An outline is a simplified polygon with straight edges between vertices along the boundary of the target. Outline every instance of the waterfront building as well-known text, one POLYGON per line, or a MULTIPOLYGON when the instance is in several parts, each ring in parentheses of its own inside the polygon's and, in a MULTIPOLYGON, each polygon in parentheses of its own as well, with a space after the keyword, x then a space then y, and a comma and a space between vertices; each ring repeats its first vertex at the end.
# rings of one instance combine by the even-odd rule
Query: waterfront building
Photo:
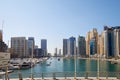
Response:
POLYGON ((87 33, 86 38, 86 55, 89 56, 90 56, 90 40, 94 38, 95 41, 94 44, 93 48, 94 46, 94 53, 97 54, 99 52, 96 52, 100 50, 97 50, 98 48, 97 49, 98 45, 98 33, 96 28, 93 28, 92 30, 87 33))
POLYGON ((26 44, 27 46, 26 45, 27 48, 26 57, 33 57, 34 55, 34 47, 35 43, 34 45, 35 41, 34 43, 34 37, 29 37, 26 44))
POLYGON ((113 33, 114 28, 110 27, 112 28, 110 28, 106 26, 104 28, 104 53, 106 54, 106 58, 110 58, 114 57, 114 46, 115 48, 114 43, 115 45, 114 40, 114 31, 113 33))
POLYGON ((11 57, 17 58, 17 57, 21 58, 26 57, 26 38, 24 37, 11 37, 11 48, 13 51, 11 52, 13 52, 11 57))
POLYGON ((96 44, 95 42, 95 38, 93 37, 90 41, 90 55, 92 55, 96 54, 95 49, 95 44, 96 44))
POLYGON ((68 48, 68 55, 70 56, 74 56, 76 53, 76 38, 74 37, 70 37, 69 40, 68 45, 69 43, 68 48))
POLYGON ((96 28, 93 28, 90 32, 90 39, 93 39, 94 37, 95 42, 93 43, 95 43, 93 47, 94 47, 94 53, 97 54, 98 52, 97 53, 98 49, 97 51, 98 47, 97 49, 98 43, 98 33, 96 28))
POLYGON ((61 56, 61 49, 59 49, 59 56, 61 56))
POLYGON ((57 52, 58 54, 57 49, 56 47, 55 50, 54 56, 57 57, 58 56, 57 52))
POLYGON ((38 58, 43 57, 44 56, 43 51, 44 53, 43 49, 39 48, 35 48, 34 51, 35 57, 38 58))
POLYGON ((43 52, 44 56, 47 56, 47 40, 46 39, 42 39, 41 42, 41 49, 43 49, 44 53, 43 52))
POLYGON ((89 47, 90 39, 90 32, 91 31, 87 32, 86 37, 86 56, 89 57, 90 49, 89 50, 90 45, 89 47))
POLYGON ((0 30, 0 52, 6 52, 8 47, 3 41, 3 37, 2 30, 0 30))
POLYGON ((63 56, 67 56, 68 52, 68 39, 63 39, 63 56))
POLYGON ((114 30, 114 52, 115 54, 114 55, 116 59, 119 57, 120 57, 120 26, 116 26, 114 30))
POLYGON ((77 50, 78 56, 85 57, 86 55, 86 48, 85 41, 85 37, 81 36, 79 36, 78 39, 78 46, 77 50))
POLYGON ((98 44, 98 53, 103 56, 104 54, 105 56, 104 51, 104 32, 103 32, 99 35, 98 44))
POLYGON ((28 40, 31 40, 33 43, 33 50, 35 46, 35 42, 34 37, 28 37, 28 40))

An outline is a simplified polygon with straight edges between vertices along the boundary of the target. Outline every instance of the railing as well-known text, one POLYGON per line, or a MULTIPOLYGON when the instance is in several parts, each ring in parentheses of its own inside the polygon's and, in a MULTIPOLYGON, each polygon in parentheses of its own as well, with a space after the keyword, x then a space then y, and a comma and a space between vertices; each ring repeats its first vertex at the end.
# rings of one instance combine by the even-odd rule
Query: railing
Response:
MULTIPOLYGON (((10 79, 8 80, 15 80, 13 79, 20 80, 26 80, 27 78, 27 80, 31 79, 31 78, 36 80, 37 79, 55 79, 53 80, 58 79, 74 79, 74 75, 75 73, 73 72, 50 72, 36 73, 31 73, 33 74, 29 73, 22 73, 22 74, 18 72, 19 73, 9 73, 8 75, 8 79, 7 79, 4 78, 6 78, 5 75, 0 75, 0 80, 3 79, 1 80, 6 80, 10 79)), ((99 77, 97 77, 97 72, 76 72, 76 78, 77 79, 99 79, 97 78, 102 79, 112 79, 110 78, 115 79, 120 79, 120 72, 99 72, 99 77)))

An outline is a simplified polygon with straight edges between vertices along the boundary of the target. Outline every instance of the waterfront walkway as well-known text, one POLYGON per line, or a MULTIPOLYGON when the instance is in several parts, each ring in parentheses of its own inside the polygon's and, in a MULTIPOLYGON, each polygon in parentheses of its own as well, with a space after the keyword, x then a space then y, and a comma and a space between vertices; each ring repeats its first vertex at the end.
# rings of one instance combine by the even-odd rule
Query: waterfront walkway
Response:
POLYGON ((87 79, 84 78, 86 77, 78 77, 75 79, 73 78, 75 77, 69 77, 65 79, 64 77, 52 79, 54 78, 50 77, 48 78, 43 78, 45 79, 39 78, 35 78, 33 79, 29 78, 17 79, 9 79, 11 80, 120 80, 120 79, 114 78, 116 77, 111 77, 106 79, 106 77, 101 77, 98 79, 95 77, 90 77, 87 79))

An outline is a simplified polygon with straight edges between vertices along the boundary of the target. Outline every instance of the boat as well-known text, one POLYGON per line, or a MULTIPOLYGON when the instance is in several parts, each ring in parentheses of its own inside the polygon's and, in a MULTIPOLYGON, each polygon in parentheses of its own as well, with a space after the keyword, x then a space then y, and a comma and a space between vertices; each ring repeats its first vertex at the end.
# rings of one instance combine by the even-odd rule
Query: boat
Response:
POLYGON ((33 63, 28 62, 27 64, 27 62, 23 62, 23 63, 24 64, 20 65, 20 69, 27 69, 32 67, 31 63, 32 64, 33 63))
POLYGON ((46 66, 50 66, 50 64, 46 64, 46 66))
POLYGON ((11 65, 7 68, 13 70, 14 69, 15 70, 20 69, 20 65, 18 64, 13 64, 11 65))
POLYGON ((60 61, 60 58, 58 58, 58 61, 60 61))
MULTIPOLYGON (((2 75, 6 74, 6 71, 2 70, 0 70, 0 75, 2 75)), ((7 73, 11 73, 15 71, 12 70, 8 70, 7 73)))

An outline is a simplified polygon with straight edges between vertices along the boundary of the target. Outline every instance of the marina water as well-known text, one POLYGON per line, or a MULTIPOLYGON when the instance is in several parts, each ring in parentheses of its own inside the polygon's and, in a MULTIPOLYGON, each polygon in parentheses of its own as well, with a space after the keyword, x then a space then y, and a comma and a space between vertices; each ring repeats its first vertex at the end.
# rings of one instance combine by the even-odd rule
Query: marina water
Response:
MULTIPOLYGON (((37 64, 33 67, 28 69, 14 70, 14 72, 9 74, 9 76, 14 77, 16 77, 15 73, 16 74, 20 73, 24 76, 32 72, 33 73, 37 73, 48 72, 52 72, 50 73, 55 72, 74 72, 74 58, 60 58, 60 60, 57 59, 59 58, 53 57, 55 58, 50 58, 47 60, 41 63, 37 64), (49 64, 51 65, 48 65, 49 64)), ((89 59, 80 59, 80 58, 78 59, 77 57, 76 62, 76 71, 79 72, 97 72, 97 66, 98 68, 97 64, 97 60, 89 59)), ((99 65, 99 71, 110 72, 120 72, 120 64, 111 64, 111 62, 109 61, 104 60, 100 60, 99 65)))

